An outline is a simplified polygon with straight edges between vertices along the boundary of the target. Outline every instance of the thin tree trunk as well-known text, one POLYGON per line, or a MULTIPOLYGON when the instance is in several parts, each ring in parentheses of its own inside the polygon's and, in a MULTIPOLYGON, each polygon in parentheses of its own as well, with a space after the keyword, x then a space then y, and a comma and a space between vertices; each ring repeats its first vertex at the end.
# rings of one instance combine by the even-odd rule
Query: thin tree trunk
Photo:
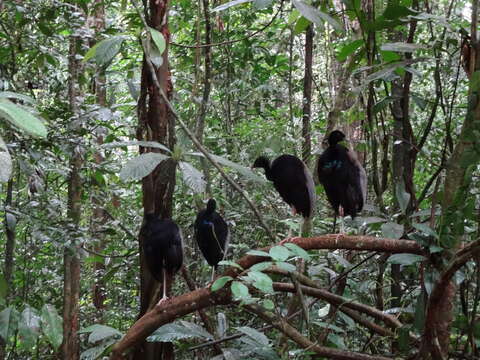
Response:
MULTIPOLYGON (((139 125, 137 131, 137 139, 142 140, 157 141, 173 149, 175 143, 174 118, 169 111, 158 90, 154 84, 146 61, 144 58, 142 69, 141 92, 138 104, 139 125)), ((175 184, 175 173, 176 165, 174 161, 170 159, 162 162, 150 175, 144 178, 142 183, 143 195, 143 204, 145 213, 153 213, 162 218, 172 218, 172 203, 175 184)), ((170 36, 168 25, 168 0, 150 0, 146 20, 149 26, 156 29, 162 33, 166 40, 167 46, 163 54, 163 63, 157 70, 157 76, 159 84, 170 100, 173 89, 170 75, 168 59, 168 47, 170 36)), ((140 316, 146 313, 150 304, 158 299, 153 299, 157 287, 162 285, 155 281, 146 268, 145 260, 142 248, 143 239, 141 235, 139 239, 140 257, 140 316)), ((144 342, 136 348, 133 358, 137 360, 174 359, 173 347, 172 343, 150 343, 144 342)), ((167 293, 170 292, 173 279, 166 277, 167 293)), ((145 152, 146 148, 140 148, 141 153, 145 152)))
MULTIPOLYGON (((108 218, 104 209, 105 205, 104 197, 101 194, 101 184, 96 184, 93 200, 93 221, 92 228, 95 241, 94 248, 96 253, 102 253, 106 245, 104 234, 101 230, 104 224, 107 222, 108 218)), ((101 322, 106 298, 105 286, 103 279, 105 268, 104 258, 98 258, 94 263, 94 274, 95 282, 92 289, 93 293, 92 295, 94 305, 97 310, 97 321, 101 322)), ((104 70, 99 69, 95 79, 95 93, 98 106, 104 107, 107 105, 106 96, 106 79, 104 70)), ((105 29, 105 14, 103 0, 95 0, 95 17, 94 21, 95 25, 95 30, 97 37, 105 29)), ((94 154, 95 165, 99 166, 104 160, 102 152, 98 150, 94 154)), ((99 146, 103 144, 103 135, 99 132, 96 136, 96 142, 99 146)))
MULTIPOLYGON (((60 349, 62 358, 72 360, 79 359, 79 341, 78 337, 79 323, 80 264, 78 246, 71 230, 70 245, 65 247, 64 254, 64 276, 63 321, 63 341, 60 349)), ((77 144, 72 150, 72 156, 70 162, 70 174, 68 180, 68 211, 67 213, 72 229, 76 229, 80 221, 81 213, 82 182, 80 172, 83 162, 82 151, 77 144)), ((77 55, 77 46, 79 39, 73 36, 70 38, 69 57, 69 70, 68 93, 70 109, 73 117, 78 116, 79 111, 78 107, 77 98, 80 94, 78 88, 78 78, 80 71, 80 64, 76 57, 77 55)))
POLYGON ((313 25, 309 25, 306 31, 305 40, 305 70, 303 88, 303 118, 302 135, 303 139, 302 148, 302 159, 308 167, 310 161, 311 151, 311 111, 313 72, 312 74, 313 54, 313 42, 314 34, 313 25))

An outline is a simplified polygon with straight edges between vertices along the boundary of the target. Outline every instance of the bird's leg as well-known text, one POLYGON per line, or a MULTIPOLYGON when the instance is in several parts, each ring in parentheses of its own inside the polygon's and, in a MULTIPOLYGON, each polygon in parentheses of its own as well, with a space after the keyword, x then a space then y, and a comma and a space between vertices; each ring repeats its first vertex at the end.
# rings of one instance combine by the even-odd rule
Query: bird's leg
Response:
POLYGON ((166 294, 166 270, 167 269, 163 268, 163 287, 163 295, 162 297, 157 304, 157 305, 161 305, 162 304, 168 300, 168 298, 166 294))
POLYGON ((212 267, 211 282, 213 283, 215 275, 215 267, 212 267))
POLYGON ((295 216, 297 213, 296 208, 293 206, 291 207, 293 216, 295 216))
POLYGON ((335 241, 337 242, 339 238, 345 235, 344 222, 344 210, 342 206, 339 206, 340 227, 340 231, 337 235, 335 241))

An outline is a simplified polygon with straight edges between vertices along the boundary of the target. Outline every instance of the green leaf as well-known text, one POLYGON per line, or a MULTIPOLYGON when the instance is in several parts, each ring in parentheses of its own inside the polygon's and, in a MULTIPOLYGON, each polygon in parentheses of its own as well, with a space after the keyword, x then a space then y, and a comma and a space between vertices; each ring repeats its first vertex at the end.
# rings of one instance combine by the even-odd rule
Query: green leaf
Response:
POLYGON ((307 251, 304 250, 304 249, 297 245, 293 243, 287 243, 289 242, 285 243, 284 242, 283 246, 289 249, 291 253, 292 253, 308 262, 309 260, 310 262, 310 256, 307 251))
POLYGON ((63 337, 62 318, 59 316, 55 307, 49 304, 45 304, 41 311, 41 315, 42 331, 46 336, 51 345, 56 349, 58 349, 62 343, 63 337))
POLYGON ((7 91, 0 91, 0 100, 1 98, 10 99, 17 99, 27 103, 34 104, 35 102, 35 100, 29 96, 28 96, 18 93, 7 91))
MULTIPOLYGON (((229 167, 238 172, 249 179, 261 183, 266 183, 265 179, 257 175, 250 169, 242 165, 233 162, 220 156, 209 154, 216 162, 222 165, 229 167)), ((188 153, 188 155, 195 156, 206 157, 202 153, 194 152, 192 153, 188 153)))
POLYGON ((171 341, 189 338, 197 338, 210 340, 214 338, 211 334, 202 327, 196 324, 189 322, 185 321, 181 321, 178 323, 172 323, 164 325, 159 328, 151 335, 147 337, 147 341, 152 342, 171 342, 171 341))
POLYGON ((169 158, 167 155, 151 152, 147 152, 149 153, 144 153, 134 158, 129 160, 123 167, 120 173, 120 177, 123 181, 136 180, 141 179, 146 176, 150 174, 161 162, 169 158))
POLYGON ((227 260, 223 260, 218 263, 220 265, 235 267, 241 270, 243 270, 243 268, 237 263, 233 261, 227 260))
POLYGON ((4 99, 0 99, 0 117, 8 121, 18 128, 33 136, 45 138, 47 135, 47 129, 39 118, 33 115, 22 107, 13 103, 8 100, 4 99))
POLYGON ((236 5, 242 4, 244 3, 254 1, 252 0, 234 0, 216 7, 213 10, 212 8, 212 12, 217 12, 222 11, 236 5))
POLYGON ((310 21, 303 16, 301 16, 296 22, 294 29, 294 34, 297 35, 303 33, 311 23, 311 21, 310 21))
POLYGON ((388 105, 394 101, 394 98, 390 96, 386 96, 388 97, 385 97, 373 105, 373 113, 376 114, 385 109, 388 105))
POLYGON ((339 22, 329 15, 313 7, 298 0, 293 0, 293 4, 302 15, 309 20, 319 26, 323 26, 323 22, 328 22, 334 29, 338 31, 343 32, 343 26, 339 22))
POLYGON ((420 262, 424 261, 426 259, 423 256, 414 254, 403 253, 401 254, 395 254, 389 257, 387 261, 387 262, 391 264, 410 265, 420 262))
POLYGON ((284 270, 290 272, 296 271, 296 267, 293 265, 289 263, 285 262, 276 262, 276 264, 275 265, 284 270))
POLYGON ((355 40, 344 45, 340 50, 337 55, 337 59, 340 61, 345 61, 349 55, 353 53, 359 48, 363 46, 364 46, 364 40, 360 39, 359 40, 355 40))
POLYGON ((7 182, 10 178, 12 171, 12 160, 7 147, 2 138, 0 136, 0 182, 7 182))
POLYGON ((36 344, 37 339, 40 334, 40 317, 36 309, 26 306, 21 315, 18 328, 20 338, 27 348, 33 348, 36 344))
POLYGON ((244 327, 237 327, 237 330, 251 338, 260 344, 264 345, 268 345, 269 343, 269 339, 262 333, 257 330, 247 326, 242 326, 244 327))
POLYGON ((119 52, 122 44, 125 39, 125 36, 114 36, 103 40, 99 42, 89 49, 85 55, 83 61, 86 62, 92 58, 94 58, 97 65, 101 66, 108 65, 119 52))
POLYGON ((13 336, 15 331, 18 329, 18 324, 19 314, 17 310, 12 306, 6 308, 0 312, 0 336, 4 341, 8 343, 9 337, 13 336))
POLYGON ((224 285, 228 282, 233 279, 231 276, 224 276, 215 280, 211 287, 211 291, 214 292, 224 287, 224 285))
POLYGON ((166 42, 164 37, 162 33, 155 29, 150 27, 148 27, 148 29, 150 32, 152 38, 160 54, 163 54, 166 48, 166 42))
POLYGON ((264 9, 270 6, 273 0, 254 0, 254 7, 258 10, 264 9))
POLYGON ((439 235, 431 228, 427 224, 419 223, 412 223, 413 227, 425 234, 433 237, 437 239, 439 238, 439 235))
POLYGON ((263 307, 268 310, 273 310, 275 306, 274 305, 273 301, 269 299, 264 299, 262 303, 263 303, 263 307))
POLYGON ((259 256, 264 257, 270 258, 270 254, 264 251, 258 250, 251 250, 247 252, 247 255, 259 256))
POLYGON ((169 153, 171 153, 170 149, 164 145, 158 142, 152 141, 123 141, 121 142, 112 142, 101 145, 102 148, 124 147, 129 146, 138 146, 156 148, 161 149, 169 153))
POLYGON ((269 255, 276 261, 283 261, 287 259, 291 254, 289 250, 286 247, 282 246, 273 246, 269 251, 269 255))
POLYGON ((271 294, 274 293, 273 286, 273 282, 271 278, 267 275, 261 272, 257 271, 250 271, 247 277, 246 277, 253 286, 259 290, 265 293, 271 294))
POLYGON ((378 223, 382 223, 387 221, 386 219, 378 217, 360 217, 356 218, 358 223, 364 225, 374 224, 378 223))
POLYGON ((238 281, 233 281, 231 285, 231 290, 235 300, 242 300, 250 298, 249 290, 248 289, 245 285, 238 281))
POLYGON ((88 340, 92 344, 106 339, 114 336, 119 339, 123 334, 116 329, 105 325, 95 324, 83 329, 82 329, 77 332, 82 333, 90 333, 88 340))
POLYGON ((202 193, 205 191, 206 183, 202 173, 190 164, 186 162, 180 161, 178 164, 181 171, 182 177, 185 183, 193 192, 198 193, 202 193))
POLYGON ((401 209, 402 213, 405 213, 407 207, 410 200, 410 194, 405 191, 405 184, 403 180, 403 179, 395 183, 395 194, 398 202, 401 209))
POLYGON ((386 43, 382 45, 381 46, 381 50, 386 51, 392 51, 406 53, 410 53, 418 50, 427 48, 424 45, 409 43, 393 42, 395 43, 386 43))
POLYGON ((272 266, 273 263, 270 261, 263 261, 265 262, 258 263, 249 268, 254 271, 262 271, 272 266))
POLYGON ((386 8, 383 14, 383 16, 387 19, 391 20, 395 20, 400 18, 404 18, 410 15, 414 15, 417 14, 417 13, 404 6, 398 5, 394 5, 389 2, 389 4, 386 8))
POLYGON ((96 346, 90 348, 86 350, 80 354, 80 360, 95 360, 99 359, 101 355, 104 355, 106 351, 109 347, 117 342, 117 339, 111 339, 106 341, 105 341, 96 346))
POLYGON ((404 232, 404 225, 391 222, 387 222, 387 223, 382 224, 381 228, 383 236, 387 238, 397 239, 401 238, 404 232))

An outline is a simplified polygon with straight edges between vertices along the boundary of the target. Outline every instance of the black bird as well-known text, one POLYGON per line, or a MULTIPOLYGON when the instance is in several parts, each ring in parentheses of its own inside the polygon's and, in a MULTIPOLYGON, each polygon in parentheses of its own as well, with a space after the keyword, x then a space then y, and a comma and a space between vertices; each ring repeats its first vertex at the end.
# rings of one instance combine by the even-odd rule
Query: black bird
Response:
POLYGON ((319 158, 317 168, 319 180, 324 187, 328 200, 334 209, 335 213, 334 229, 337 215, 343 216, 350 215, 353 219, 362 209, 366 200, 367 180, 366 173, 359 161, 355 153, 339 143, 345 139, 345 135, 340 130, 333 130, 327 139, 329 145, 319 158))
POLYGON ((312 219, 315 203, 315 189, 313 179, 306 165, 298 158, 292 155, 285 154, 276 158, 272 163, 264 156, 258 157, 253 164, 253 168, 261 167, 265 169, 265 174, 267 179, 273 182, 275 188, 286 203, 292 207, 294 215, 298 213, 302 215, 304 219, 312 219))
POLYGON ((173 278, 174 274, 181 268, 183 260, 183 243, 181 231, 177 224, 170 219, 160 219, 154 214, 145 214, 145 224, 142 230, 143 234, 143 250, 147 266, 153 277, 159 282, 163 281, 163 295, 159 302, 160 303, 167 299, 166 290, 167 275, 173 278))
POLYGON ((206 209, 202 210, 198 213, 194 224, 195 238, 202 253, 209 265, 213 267, 212 272, 212 281, 219 262, 224 259, 228 248, 230 237, 229 230, 227 224, 221 216, 216 211, 216 202, 214 199, 210 199, 207 204, 206 209))

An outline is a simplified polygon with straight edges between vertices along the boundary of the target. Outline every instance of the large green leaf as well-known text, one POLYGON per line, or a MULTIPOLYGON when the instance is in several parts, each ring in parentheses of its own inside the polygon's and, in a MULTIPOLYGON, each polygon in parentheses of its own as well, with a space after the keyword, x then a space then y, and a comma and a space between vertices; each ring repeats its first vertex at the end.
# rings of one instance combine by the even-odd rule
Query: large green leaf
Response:
POLYGON ((381 228, 383 236, 387 238, 398 239, 402 237, 404 230, 404 225, 395 223, 393 222, 388 222, 383 224, 382 224, 381 228))
POLYGON ((0 117, 8 121, 12 124, 19 129, 24 131, 29 134, 33 136, 45 138, 47 135, 47 130, 46 128, 40 119, 24 109, 24 108, 11 102, 11 101, 4 99, 0 99, 0 117))
POLYGON ((203 174, 198 170, 190 164, 186 162, 180 161, 179 163, 179 167, 181 171, 182 177, 186 185, 190 188, 196 193, 202 193, 205 191, 206 183, 203 174))
POLYGON ((237 330, 242 333, 248 336, 260 344, 264 345, 268 345, 269 343, 269 339, 262 333, 257 330, 247 326, 243 326, 241 327, 237 327, 237 330))
POLYGON ((88 340, 92 344, 106 339, 113 336, 117 338, 121 337, 123 334, 116 329, 105 325, 95 324, 80 330, 79 333, 90 333, 88 340))
POLYGON ((63 335, 62 320, 54 306, 49 304, 45 304, 42 309, 41 313, 42 331, 46 336, 51 345, 56 349, 58 349, 62 343, 63 339, 63 335))
POLYGON ((100 359, 100 355, 101 357, 105 352, 107 348, 108 348, 117 342, 117 339, 111 339, 100 343, 99 345, 90 348, 86 350, 80 354, 80 360, 93 360, 100 359))
POLYGON ((393 43, 386 43, 381 45, 381 50, 386 51, 391 51, 407 53, 413 52, 417 50, 424 49, 425 49, 425 46, 420 44, 419 44, 395 42, 393 43))
POLYGON ((0 337, 6 342, 8 342, 9 337, 13 335, 18 328, 19 312, 12 306, 6 308, 0 312, 0 337))
MULTIPOLYGON (((243 175, 249 179, 260 183, 264 183, 267 181, 262 177, 256 175, 251 169, 239 164, 233 162, 220 156, 209 154, 216 162, 222 165, 229 167, 243 175)), ((193 153, 188 153, 188 155, 196 156, 205 157, 202 153, 195 152, 193 153)))
POLYGON ((152 37, 153 41, 155 44, 160 55, 165 51, 166 47, 166 42, 164 37, 162 33, 157 30, 153 28, 149 27, 148 30, 149 30, 152 37))
POLYGON ((29 96, 28 96, 18 93, 7 91, 1 91, 0 94, 0 98, 13 99, 17 99, 27 103, 34 104, 35 102, 35 100, 29 96))
POLYGON ((164 145, 158 142, 152 141, 123 141, 121 142, 112 142, 101 145, 102 148, 123 147, 130 146, 138 146, 156 148, 161 149, 169 153, 171 153, 170 149, 164 145))
POLYGON ((408 204, 410 200, 410 194, 405 191, 405 184, 403 180, 403 179, 400 181, 396 182, 395 187, 395 195, 402 212, 403 214, 406 211, 408 204))
POLYGON ((224 10, 236 5, 242 4, 247 2, 251 2, 254 0, 234 0, 216 7, 211 11, 216 12, 224 10))
POLYGON ((291 253, 292 253, 308 262, 309 260, 310 262, 310 256, 307 251, 304 250, 304 249, 297 245, 293 243, 288 243, 283 244, 283 246, 289 249, 291 253))
POLYGON ((274 292, 273 287, 273 282, 271 278, 267 275, 259 271, 249 271, 247 276, 246 277, 242 277, 242 279, 244 279, 250 283, 256 288, 261 291, 265 293, 271 294, 274 292))
POLYGON ((18 328, 19 330, 19 335, 22 341, 26 347, 31 348, 35 346, 37 339, 40 334, 40 317, 37 310, 27 306, 23 311, 21 315, 18 328))
POLYGON ((146 176, 150 174, 161 162, 169 158, 169 157, 163 154, 151 152, 149 152, 140 155, 134 158, 129 160, 122 168, 120 173, 120 177, 123 181, 136 180, 141 179, 146 176))
POLYGON ((250 298, 248 287, 238 281, 233 281, 231 285, 231 290, 233 295, 236 300, 245 300, 249 298, 250 298))
POLYGON ((283 261, 287 259, 291 254, 289 250, 286 247, 282 246, 274 246, 269 250, 269 254, 272 258, 273 259, 277 261, 283 261))
POLYGON ((0 182, 7 182, 10 178, 12 171, 12 160, 8 151, 8 149, 2 138, 0 136, 0 182))
POLYGON ((293 0, 293 4, 302 15, 309 20, 317 25, 322 26, 324 22, 328 22, 335 30, 339 31, 343 31, 343 26, 339 22, 329 15, 313 7, 298 0, 293 0))
POLYGON ((119 52, 122 44, 125 39, 125 36, 118 35, 120 36, 114 36, 103 40, 94 45, 93 47, 88 50, 84 57, 85 62, 93 58, 94 58, 97 65, 101 66, 109 64, 113 59, 119 52))
POLYGON ((184 321, 180 321, 179 323, 172 323, 164 325, 159 328, 152 333, 146 340, 150 342, 170 342, 176 340, 191 338, 195 338, 206 339, 208 340, 213 339, 213 335, 212 335, 202 327, 193 323, 188 322, 184 321))
POLYGON ((216 281, 212 284, 211 289, 212 292, 216 291, 224 287, 225 284, 229 281, 233 279, 231 276, 224 276, 214 280, 216 281))
POLYGON ((340 50, 337 55, 337 59, 340 61, 345 61, 349 55, 350 55, 356 51, 356 50, 364 45, 364 40, 362 39, 358 39, 360 40, 356 40, 349 42, 343 46, 340 50))
POLYGON ((389 263, 394 264, 407 265, 411 265, 425 260, 425 257, 424 257, 420 255, 404 253, 400 253, 402 254, 395 254, 389 257, 387 261, 389 263))

